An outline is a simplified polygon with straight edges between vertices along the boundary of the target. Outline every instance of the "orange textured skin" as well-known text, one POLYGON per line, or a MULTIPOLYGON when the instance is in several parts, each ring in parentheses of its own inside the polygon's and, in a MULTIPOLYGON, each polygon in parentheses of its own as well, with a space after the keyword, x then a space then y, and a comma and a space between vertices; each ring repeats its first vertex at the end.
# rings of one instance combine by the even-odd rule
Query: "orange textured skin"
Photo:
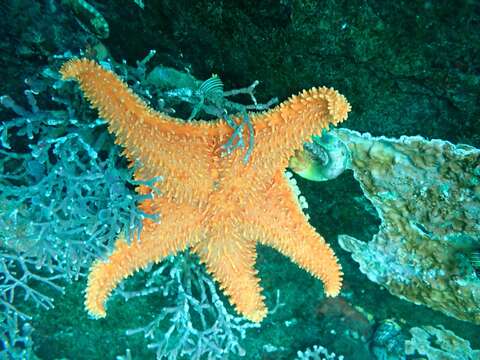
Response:
POLYGON ((164 177, 159 185, 163 195, 140 205, 149 213, 158 210, 162 216, 159 224, 145 219, 140 241, 134 240, 129 244, 118 238, 114 251, 106 261, 97 261, 92 267, 88 280, 85 304, 88 312, 97 317, 106 316, 105 303, 111 292, 121 280, 152 262, 159 262, 167 256, 189 248, 199 256, 238 312, 253 322, 259 322, 268 314, 254 266, 257 242, 271 246, 289 257, 301 267, 323 281, 326 294, 335 297, 340 291, 342 280, 341 268, 331 248, 308 222, 284 173, 290 157, 314 134, 320 134, 323 129, 346 119, 350 106, 345 98, 333 89, 323 87, 306 90, 267 112, 250 115, 254 131, 255 146, 247 163, 243 163, 244 152, 239 148, 227 156, 222 156, 222 146, 227 142, 233 131, 223 120, 184 122, 152 110, 113 73, 104 69, 92 60, 74 59, 63 65, 60 71, 64 79, 76 79, 89 102, 109 124, 109 130, 115 134, 117 142, 125 147, 125 154, 131 161, 139 161, 142 165, 136 172, 137 178, 164 177))

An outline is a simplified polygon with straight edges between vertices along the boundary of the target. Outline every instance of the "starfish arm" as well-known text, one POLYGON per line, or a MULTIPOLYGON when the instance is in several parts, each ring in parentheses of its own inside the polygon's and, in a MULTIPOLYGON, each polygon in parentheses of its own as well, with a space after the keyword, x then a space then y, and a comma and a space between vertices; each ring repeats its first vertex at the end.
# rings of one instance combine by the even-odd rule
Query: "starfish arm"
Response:
POLYGON ((293 155, 295 150, 300 148, 305 141, 309 140, 312 135, 321 133, 322 129, 328 128, 330 124, 336 125, 346 119, 351 108, 345 97, 332 88, 321 87, 305 90, 297 96, 292 97, 271 110, 261 114, 252 114, 252 121, 255 133, 255 144, 252 157, 252 166, 259 166, 267 169, 273 162, 283 168, 287 167, 289 158, 293 155))
POLYGON ((296 235, 296 242, 291 242, 291 236, 295 236, 287 232, 282 234, 280 233, 270 232, 271 237, 266 237, 265 241, 261 241, 263 244, 271 246, 290 258, 299 266, 323 282, 326 296, 336 297, 341 290, 343 273, 336 257, 333 251, 325 241, 323 237, 316 233, 314 228, 307 224, 303 226, 303 229, 298 229, 301 235, 296 235))
POLYGON ((218 282, 220 287, 227 296, 238 312, 252 322, 259 322, 267 315, 267 310, 264 302, 264 298, 261 294, 261 288, 254 267, 256 256, 255 242, 248 242, 241 236, 233 231, 225 231, 221 230, 208 237, 207 241, 198 243, 194 248, 194 252, 198 254, 200 259, 206 266, 207 270, 218 282))
POLYGON ((259 230, 261 243, 272 247, 290 258, 300 267, 309 272, 314 276, 322 280, 327 296, 337 296, 341 288, 343 273, 333 250, 308 222, 297 200, 296 196, 292 191, 285 176, 280 172, 274 185, 266 195, 263 205, 259 205, 260 212, 254 215, 259 230))
POLYGON ((228 131, 228 126, 219 122, 184 122, 155 111, 129 89, 127 85, 114 73, 105 69, 94 61, 85 59, 74 59, 65 63, 60 70, 63 80, 73 79, 77 81, 81 89, 93 107, 99 111, 99 116, 107 121, 110 131, 116 134, 116 142, 125 147, 125 155, 132 161, 139 161, 142 166, 141 176, 148 178, 161 175, 163 178, 162 189, 165 193, 169 193, 175 189, 182 189, 186 193, 174 194, 186 198, 205 196, 208 180, 213 165, 210 160, 212 149, 216 148, 215 140, 218 133, 228 131), (200 183, 195 189, 186 188, 182 185, 194 173, 200 183))
POLYGON ((123 279, 131 275, 136 271, 145 267, 152 262, 160 262, 167 256, 177 253, 195 244, 201 237, 201 233, 198 218, 189 206, 180 206, 171 204, 174 211, 162 211, 161 223, 155 223, 151 220, 145 219, 139 239, 135 238, 128 244, 123 238, 119 238, 111 255, 104 261, 96 261, 92 267, 88 279, 85 301, 85 305, 88 312, 95 317, 106 317, 105 303, 113 290, 123 279))

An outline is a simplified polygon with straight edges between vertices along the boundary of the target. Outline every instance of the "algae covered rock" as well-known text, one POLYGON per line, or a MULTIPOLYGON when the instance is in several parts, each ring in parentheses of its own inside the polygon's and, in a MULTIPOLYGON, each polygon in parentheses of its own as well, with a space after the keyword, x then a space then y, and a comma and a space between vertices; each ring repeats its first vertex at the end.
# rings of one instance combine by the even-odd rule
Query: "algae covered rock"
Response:
MULTIPOLYGON (((339 241, 342 248, 352 253, 353 259, 359 263, 360 269, 371 280, 385 287, 394 295, 418 304, 422 304, 456 318, 480 324, 480 293, 479 264, 476 260, 480 251, 480 150, 466 145, 457 145, 441 140, 427 140, 419 136, 394 139, 363 134, 345 129, 338 129, 330 132, 330 136, 335 136, 349 148, 347 168, 352 170, 355 178, 360 184, 365 196, 371 201, 381 220, 379 231, 368 243, 346 235, 340 235, 339 241)), ((318 139, 313 144, 317 146, 323 146, 318 139)), ((328 147, 323 147, 323 151, 328 151, 328 147)))
POLYGON ((406 355, 420 355, 425 356, 429 360, 456 360, 460 359, 469 360, 480 360, 480 350, 471 349, 470 342, 458 336, 453 332, 442 327, 425 326, 423 327, 414 327, 410 329, 412 338, 405 343, 406 355))

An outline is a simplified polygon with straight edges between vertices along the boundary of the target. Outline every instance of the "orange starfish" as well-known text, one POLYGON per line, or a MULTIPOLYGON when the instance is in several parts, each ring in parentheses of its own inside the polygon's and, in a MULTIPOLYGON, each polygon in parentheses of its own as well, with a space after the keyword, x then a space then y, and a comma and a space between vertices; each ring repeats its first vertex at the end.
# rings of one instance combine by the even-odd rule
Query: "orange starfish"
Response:
MULTIPOLYGON (((256 242, 271 246, 292 259, 295 263, 323 281, 326 294, 335 297, 340 291, 342 279, 341 268, 331 248, 307 221, 291 183, 284 172, 290 158, 312 134, 319 134, 322 129, 346 119, 350 106, 345 98, 332 88, 314 88, 291 98, 270 111, 250 115, 254 133, 255 145, 248 162, 244 163, 241 149, 237 149, 227 156, 222 156, 222 147, 232 136, 233 130, 224 120, 185 122, 152 110, 113 73, 86 59, 73 59, 63 65, 60 71, 64 79, 77 79, 86 97, 108 123, 110 131, 116 133, 116 141, 124 146, 128 158, 141 164, 135 175, 138 179, 162 175, 161 187, 162 195, 142 203, 141 208, 148 213, 161 212, 160 223, 145 218, 139 240, 135 237, 130 244, 121 238, 117 240, 115 248, 106 261, 96 261, 89 273, 85 304, 88 311, 96 317, 105 317, 105 301, 121 280, 152 262, 159 262, 167 256, 189 248, 198 255, 240 314, 252 321, 261 322, 267 312, 255 268, 256 242)), ((147 192, 142 186, 138 191, 147 192)), ((239 124, 241 119, 233 118, 239 124)))

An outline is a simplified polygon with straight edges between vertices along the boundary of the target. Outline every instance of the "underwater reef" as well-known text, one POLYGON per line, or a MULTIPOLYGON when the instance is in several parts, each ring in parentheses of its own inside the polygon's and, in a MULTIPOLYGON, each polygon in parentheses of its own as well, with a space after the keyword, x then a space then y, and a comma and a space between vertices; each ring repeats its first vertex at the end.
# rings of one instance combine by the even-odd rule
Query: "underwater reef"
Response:
POLYGON ((58 0, 0 2, 0 306, 0 359, 382 359, 478 359, 480 346, 480 221, 480 5, 476 2, 394 1, 282 1, 58 0), (86 68, 65 66, 87 62, 86 68), (198 208, 203 217, 193 217, 198 208), (65 78, 74 77, 80 86, 65 78))
POLYGON ((348 169, 352 171, 364 194, 373 206, 381 220, 379 230, 370 242, 364 242, 347 235, 339 235, 339 243, 342 248, 352 253, 352 258, 360 264, 360 269, 371 280, 380 284, 396 295, 418 304, 423 304, 456 318, 478 324, 480 320, 480 283, 477 276, 480 226, 480 150, 467 145, 456 145, 440 140, 427 140, 419 136, 413 137, 404 136, 398 139, 371 136, 346 129, 339 129, 328 132, 321 137, 314 137, 312 142, 290 162, 293 171, 310 180, 325 181, 336 177, 348 169))

